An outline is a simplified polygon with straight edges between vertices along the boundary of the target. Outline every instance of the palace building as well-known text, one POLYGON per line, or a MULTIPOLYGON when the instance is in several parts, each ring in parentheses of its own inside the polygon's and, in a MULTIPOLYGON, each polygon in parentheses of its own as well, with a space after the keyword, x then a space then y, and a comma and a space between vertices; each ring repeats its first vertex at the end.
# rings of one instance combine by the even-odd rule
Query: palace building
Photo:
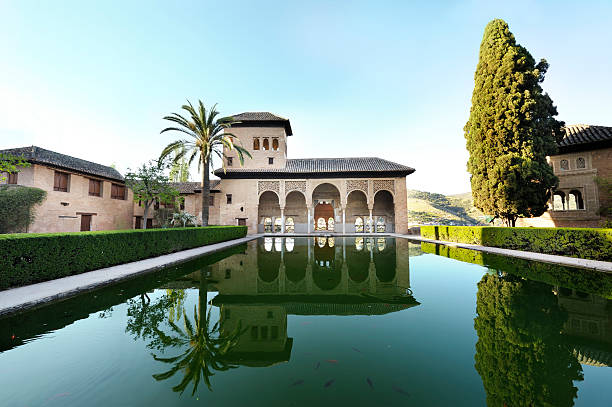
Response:
MULTIPOLYGON (((251 154, 241 167, 234 151, 224 151, 226 170, 218 169, 213 173, 220 179, 211 181, 209 224, 226 225, 247 225, 250 233, 304 233, 318 231, 342 233, 375 233, 390 232, 407 233, 407 218, 406 176, 414 172, 412 168, 375 157, 288 159, 288 138, 293 135, 289 120, 267 112, 248 112, 233 116, 240 122, 233 125, 231 131, 251 154)), ((133 194, 125 185, 123 177, 113 168, 32 146, 0 151, 23 157, 33 165, 7 177, 5 183, 37 187, 47 191, 47 198, 37 210, 36 220, 28 232, 62 232, 135 228, 143 228, 143 208, 133 201, 133 194)), ((174 183, 183 198, 179 208, 201 219, 201 182, 196 182, 174 183)), ((146 227, 157 227, 152 213, 146 227)))

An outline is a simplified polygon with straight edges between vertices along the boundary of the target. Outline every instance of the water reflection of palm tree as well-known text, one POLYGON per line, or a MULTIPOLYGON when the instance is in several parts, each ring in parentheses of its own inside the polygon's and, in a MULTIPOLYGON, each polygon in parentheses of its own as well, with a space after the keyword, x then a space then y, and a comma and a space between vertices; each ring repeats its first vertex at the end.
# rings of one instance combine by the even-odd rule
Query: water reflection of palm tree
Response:
POLYGON ((207 280, 202 272, 199 296, 199 304, 194 307, 194 323, 188 318, 187 312, 183 309, 184 330, 173 322, 168 321, 173 333, 167 334, 156 328, 157 334, 165 347, 180 347, 185 349, 180 355, 167 358, 153 355, 155 360, 172 365, 171 369, 163 373, 152 375, 156 380, 160 381, 172 378, 178 371, 184 371, 183 379, 179 384, 173 387, 173 391, 182 393, 192 381, 193 383, 192 396, 196 392, 201 379, 205 382, 209 390, 212 391, 210 380, 215 371, 226 371, 238 366, 226 362, 225 357, 238 343, 240 337, 244 332, 239 325, 235 330, 223 333, 220 329, 220 321, 215 322, 211 327, 211 311, 207 309, 207 280))

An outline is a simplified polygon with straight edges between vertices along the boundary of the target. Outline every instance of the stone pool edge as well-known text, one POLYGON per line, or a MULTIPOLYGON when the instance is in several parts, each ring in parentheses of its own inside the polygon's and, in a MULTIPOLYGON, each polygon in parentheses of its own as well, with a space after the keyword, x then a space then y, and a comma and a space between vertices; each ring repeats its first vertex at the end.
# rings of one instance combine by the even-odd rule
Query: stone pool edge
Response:
POLYGON ((246 237, 213 244, 155 257, 105 268, 48 281, 10 289, 0 292, 0 317, 20 312, 41 306, 51 302, 70 298, 82 293, 90 291, 143 275, 205 255, 214 253, 261 237, 260 233, 246 236, 246 237))
POLYGON ((482 252, 535 261, 561 265, 564 266, 588 269, 608 273, 612 273, 612 262, 585 259, 555 255, 524 251, 500 248, 461 243, 442 241, 425 238, 417 235, 413 235, 391 234, 391 236, 398 238, 402 238, 415 241, 438 244, 479 251, 482 252))

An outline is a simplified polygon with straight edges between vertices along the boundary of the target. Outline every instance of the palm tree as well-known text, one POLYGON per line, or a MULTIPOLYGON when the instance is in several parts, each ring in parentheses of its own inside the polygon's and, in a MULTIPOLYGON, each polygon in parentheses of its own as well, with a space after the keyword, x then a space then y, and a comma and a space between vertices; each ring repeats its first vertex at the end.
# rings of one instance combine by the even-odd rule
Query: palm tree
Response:
POLYGON ((236 143, 237 137, 227 130, 234 124, 239 123, 232 117, 216 117, 220 114, 216 109, 216 104, 208 111, 200 99, 197 110, 189 101, 181 108, 189 113, 190 118, 186 118, 178 113, 173 113, 169 116, 165 116, 164 119, 175 123, 179 126, 165 128, 160 132, 173 131, 181 132, 188 135, 189 139, 176 140, 165 147, 160 156, 160 161, 172 155, 172 163, 179 163, 183 157, 188 157, 188 164, 191 165, 194 159, 198 158, 198 170, 202 172, 202 226, 207 226, 209 218, 210 174, 210 165, 213 154, 217 155, 221 160, 224 171, 226 162, 224 152, 235 150, 242 166, 244 162, 244 156, 251 158, 251 154, 241 146, 236 143))

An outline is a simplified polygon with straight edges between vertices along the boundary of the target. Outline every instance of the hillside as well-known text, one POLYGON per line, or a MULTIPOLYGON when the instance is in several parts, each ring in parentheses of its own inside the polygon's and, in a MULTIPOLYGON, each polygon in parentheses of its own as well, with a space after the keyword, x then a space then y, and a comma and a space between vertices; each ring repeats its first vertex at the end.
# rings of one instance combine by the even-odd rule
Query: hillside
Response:
POLYGON ((472 200, 471 193, 467 193, 448 196, 441 194, 415 190, 408 190, 408 216, 409 224, 432 224, 455 225, 482 225, 485 221, 484 215, 472 205, 472 200))

